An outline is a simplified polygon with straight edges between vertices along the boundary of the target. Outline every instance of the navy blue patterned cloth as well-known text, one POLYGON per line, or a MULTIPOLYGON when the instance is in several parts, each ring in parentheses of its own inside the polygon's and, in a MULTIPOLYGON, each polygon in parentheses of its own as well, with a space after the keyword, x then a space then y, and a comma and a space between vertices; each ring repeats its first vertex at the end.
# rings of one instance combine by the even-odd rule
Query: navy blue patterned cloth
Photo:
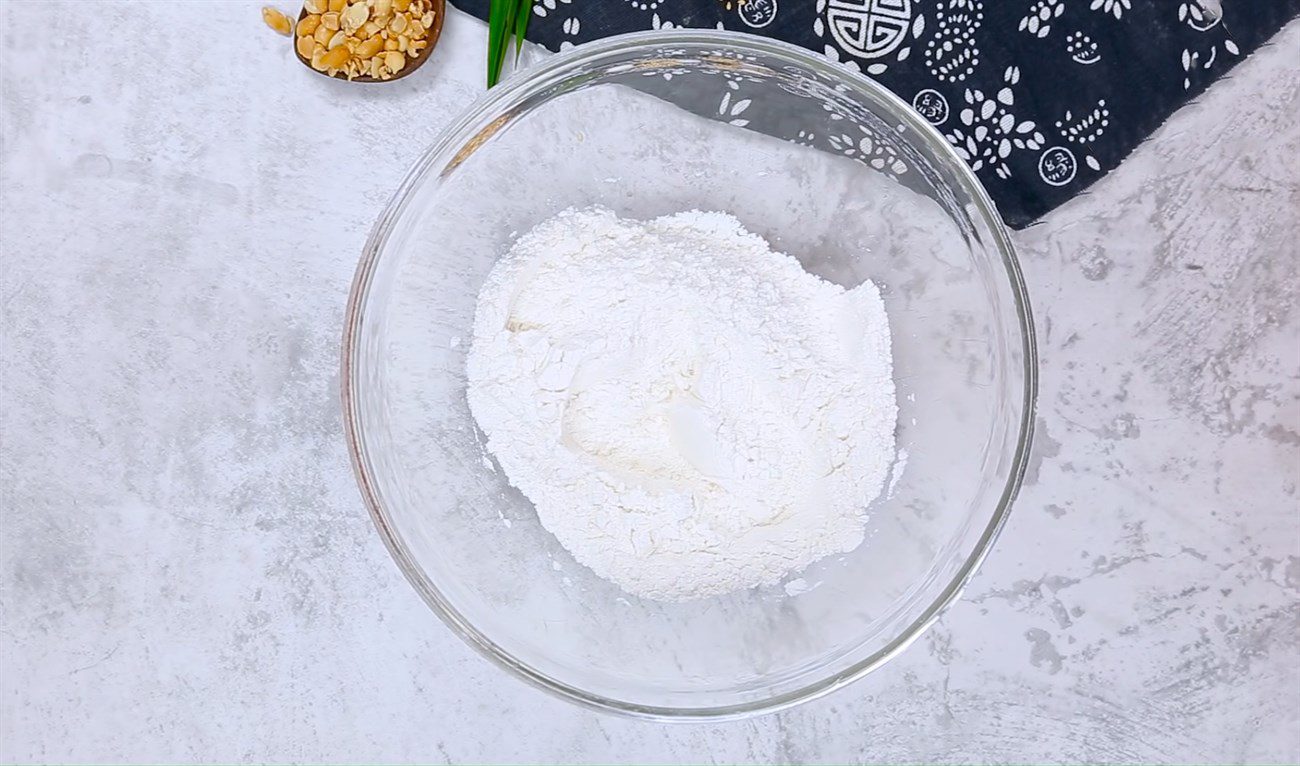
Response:
MULTIPOLYGON (((951 143, 983 181, 1009 225, 1021 228, 1083 190, 1118 164, 1169 116, 1300 13, 1300 0, 1226 0, 1222 13, 1206 9, 1198 0, 746 0, 536 0, 527 37, 555 51, 588 41, 633 31, 674 27, 723 28, 773 37, 814 50, 870 76, 913 105, 951 143)), ((486 19, 490 0, 452 0, 461 9, 486 19)), ((745 115, 757 124, 762 115, 745 115)))

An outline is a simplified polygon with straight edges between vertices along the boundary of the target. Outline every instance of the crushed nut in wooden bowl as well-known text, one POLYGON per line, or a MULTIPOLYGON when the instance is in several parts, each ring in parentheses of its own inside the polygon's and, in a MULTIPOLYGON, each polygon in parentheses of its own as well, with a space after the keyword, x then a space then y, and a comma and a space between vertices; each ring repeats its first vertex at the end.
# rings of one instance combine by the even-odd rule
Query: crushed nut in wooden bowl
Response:
POLYGON ((294 54, 305 65, 322 74, 350 81, 367 82, 391 81, 408 75, 426 61, 440 34, 445 13, 445 0, 306 0, 296 25, 290 25, 286 16, 273 8, 263 8, 263 19, 274 31, 294 37, 294 54))

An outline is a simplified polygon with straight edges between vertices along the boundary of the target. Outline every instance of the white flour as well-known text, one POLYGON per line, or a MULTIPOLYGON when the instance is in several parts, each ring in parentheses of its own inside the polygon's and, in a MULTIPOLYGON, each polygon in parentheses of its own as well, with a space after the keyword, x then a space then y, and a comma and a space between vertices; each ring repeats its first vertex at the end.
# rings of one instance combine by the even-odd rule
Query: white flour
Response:
POLYGON ((804 271, 795 259, 775 251, 728 214, 692 211, 644 222, 624 220, 603 209, 563 212, 524 235, 492 271, 479 296, 468 370, 468 404, 509 480, 534 503, 541 522, 578 561, 632 594, 668 601, 703 597, 774 582, 824 556, 852 550, 863 541, 866 505, 879 494, 894 454, 895 401, 887 317, 878 290, 869 282, 847 292, 804 271))

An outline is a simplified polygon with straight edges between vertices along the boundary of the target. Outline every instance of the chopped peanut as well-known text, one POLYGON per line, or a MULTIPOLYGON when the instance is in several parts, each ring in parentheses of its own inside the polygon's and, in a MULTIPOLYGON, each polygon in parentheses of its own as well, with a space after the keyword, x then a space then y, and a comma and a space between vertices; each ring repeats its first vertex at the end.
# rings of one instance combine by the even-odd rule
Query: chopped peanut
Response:
POLYGON ((330 50, 322 57, 321 62, 327 69, 338 69, 344 66, 348 61, 350 54, 346 47, 339 46, 330 50))
POLYGON ((300 36, 309 36, 313 34, 321 22, 321 16, 313 14, 304 17, 297 23, 297 34, 300 36))
POLYGON ((270 7, 263 7, 261 12, 263 20, 268 27, 280 34, 287 36, 291 35, 293 28, 292 23, 288 17, 277 9, 270 7))
POLYGON ((293 39, 295 52, 314 69, 341 78, 351 79, 390 80, 412 66, 412 62, 431 46, 429 35, 437 19, 430 0, 303 0, 305 13, 296 26, 288 16, 273 7, 262 8, 263 19, 272 29, 293 39))
POLYGON ((341 17, 343 29, 350 34, 355 32, 368 21, 370 8, 363 2, 355 2, 343 11, 341 17))
POLYGON ((354 51, 355 56, 360 59, 368 59, 383 50, 383 41, 377 34, 360 43, 354 51))

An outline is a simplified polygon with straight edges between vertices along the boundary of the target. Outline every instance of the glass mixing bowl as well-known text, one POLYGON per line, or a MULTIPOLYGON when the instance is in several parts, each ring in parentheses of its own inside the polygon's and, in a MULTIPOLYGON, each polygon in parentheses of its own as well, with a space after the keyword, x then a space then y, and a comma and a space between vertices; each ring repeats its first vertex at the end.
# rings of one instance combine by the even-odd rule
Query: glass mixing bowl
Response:
POLYGON ((388 548, 423 598, 456 633, 508 671, 566 698, 593 707, 649 717, 737 717, 791 705, 831 691, 873 670, 914 640, 972 577, 1005 518, 1025 468, 1035 393, 1035 356, 1029 307, 1010 241, 985 191, 937 131, 902 101, 863 77, 795 46, 734 33, 670 31, 616 37, 555 56, 494 88, 442 134, 404 180, 374 229, 359 267, 346 315, 342 397, 348 440, 363 495, 388 548), (849 287, 870 279, 883 290, 891 324, 898 403, 897 457, 886 491, 868 507, 867 541, 851 553, 824 559, 774 586, 685 603, 661 603, 630 596, 577 563, 540 524, 529 501, 511 487, 486 449, 465 400, 465 365, 477 293, 489 270, 518 234, 566 208, 595 205, 639 220, 689 209, 726 210, 820 276, 849 287))

